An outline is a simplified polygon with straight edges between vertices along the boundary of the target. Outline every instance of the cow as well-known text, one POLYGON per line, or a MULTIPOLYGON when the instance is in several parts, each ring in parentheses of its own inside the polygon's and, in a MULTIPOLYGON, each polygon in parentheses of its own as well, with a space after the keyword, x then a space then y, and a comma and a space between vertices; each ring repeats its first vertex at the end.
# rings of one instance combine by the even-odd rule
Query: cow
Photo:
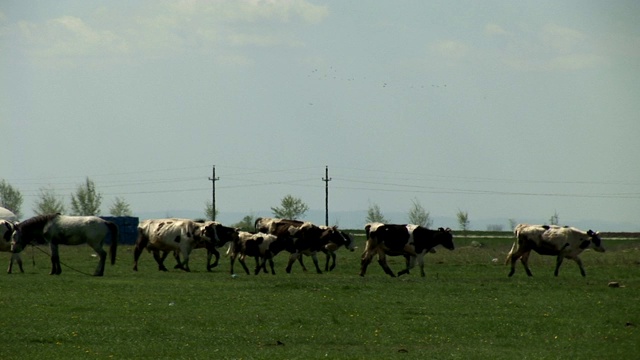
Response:
MULTIPOLYGON (((11 240, 13 232, 15 231, 16 225, 12 222, 8 220, 0 220, 0 252, 11 252, 11 240)), ((20 272, 24 272, 23 268, 23 264, 19 253, 12 253, 7 271, 8 274, 11 274, 14 262, 18 264, 20 272)))
MULTIPOLYGON (((334 237, 338 242, 328 244, 321 250, 326 256, 325 271, 331 271, 335 268, 336 264, 336 256, 335 251, 343 246, 351 252, 355 251, 355 242, 352 236, 344 231, 340 231, 341 237, 334 237), (329 266, 330 259, 332 262, 331 266, 329 266)), ((322 226, 320 228, 326 228, 328 227, 322 226)))
POLYGON ((386 255, 393 256, 404 256, 408 259, 406 268, 398 273, 398 276, 409 273, 410 269, 415 266, 416 259, 420 267, 422 277, 425 277, 424 268, 424 255, 440 244, 449 250, 454 250, 453 236, 450 229, 439 228, 438 230, 433 230, 417 225, 403 225, 376 223, 370 223, 365 226, 365 230, 367 238, 366 243, 365 250, 362 255, 360 276, 364 277, 366 270, 372 259, 377 253, 378 261, 384 272, 392 277, 396 276, 386 262, 386 255))
POLYGON ((256 262, 255 275, 257 275, 262 268, 267 274, 266 263, 268 261, 271 269, 271 273, 275 276, 273 257, 285 248, 285 243, 286 239, 277 237, 276 235, 259 232, 255 233, 240 231, 237 239, 230 246, 227 253, 230 258, 230 273, 234 275, 234 262, 237 257, 246 273, 250 274, 249 270, 246 265, 245 260, 246 256, 254 257, 256 262))
POLYGON ((510 278, 515 272, 515 263, 520 259, 528 276, 533 276, 528 266, 528 258, 532 250, 541 255, 547 255, 556 256, 556 264, 554 275, 558 276, 560 267, 565 257, 573 260, 578 264, 582 277, 586 276, 582 261, 579 256, 585 249, 592 249, 598 252, 603 252, 605 251, 598 233, 591 230, 585 231, 572 227, 565 227, 542 225, 531 225, 521 224, 516 227, 515 232, 516 238, 512 247, 507 256, 506 263, 511 263, 511 269, 508 275, 510 278))
POLYGON ((292 264, 304 254, 312 257, 317 273, 322 274, 321 270, 318 263, 317 252, 324 251, 332 251, 342 245, 348 243, 343 234, 338 230, 336 226, 331 227, 321 226, 317 226, 309 222, 306 222, 299 226, 290 226, 288 230, 293 239, 287 250, 291 253, 288 264, 286 269, 287 273, 291 272, 292 264))
MULTIPOLYGON (((232 243, 237 241, 239 229, 233 227, 229 227, 215 221, 195 221, 201 227, 201 231, 207 233, 213 233, 214 229, 219 240, 217 242, 211 241, 201 241, 197 243, 195 249, 204 248, 207 250, 207 271, 210 271, 218 265, 220 256, 218 249, 228 243, 232 243), (215 260, 213 264, 211 264, 211 260, 212 256, 215 256, 215 260)), ((180 252, 174 251, 174 256, 176 260, 177 264, 174 268, 180 268, 181 264, 179 253, 180 252)), ((164 252, 162 259, 166 258, 169 252, 164 252)))
POLYGON ((159 251, 170 252, 175 252, 179 251, 184 256, 184 260, 178 267, 188 272, 190 271, 189 264, 189 256, 192 250, 202 242, 208 242, 217 243, 219 240, 215 230, 215 226, 207 227, 187 219, 149 219, 140 223, 138 227, 138 236, 134 251, 134 271, 138 271, 138 261, 141 254, 145 248, 152 253, 161 271, 168 271, 163 262, 166 254, 162 258, 159 251))

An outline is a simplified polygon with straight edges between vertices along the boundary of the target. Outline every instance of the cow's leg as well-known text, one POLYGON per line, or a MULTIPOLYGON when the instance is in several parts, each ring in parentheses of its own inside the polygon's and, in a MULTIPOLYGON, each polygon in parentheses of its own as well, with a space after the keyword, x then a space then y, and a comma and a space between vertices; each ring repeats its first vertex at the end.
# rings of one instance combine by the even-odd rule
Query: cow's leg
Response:
POLYGON ((361 266, 360 277, 364 277, 365 274, 368 266, 373 258, 374 254, 373 252, 369 251, 368 246, 363 253, 361 261, 361 266))
POLYGON ((586 273, 584 269, 582 260, 577 256, 576 256, 572 258, 578 265, 582 276, 585 277, 586 277, 586 273))
POLYGON ((301 266, 303 270, 303 272, 307 272, 308 271, 306 267, 303 262, 303 257, 301 254, 298 258, 298 261, 301 266))
POLYGON ((326 252, 327 260, 326 265, 325 267, 326 271, 331 271, 335 268, 336 264, 336 255, 334 251, 329 250, 326 252), (327 269, 327 266, 329 262, 329 258, 331 258, 331 262, 332 262, 331 266, 327 269))
POLYGON ((410 273, 410 269, 413 268, 414 265, 411 264, 411 259, 413 258, 409 255, 404 255, 405 259, 405 269, 402 270, 398 272, 397 276, 399 276, 410 273))
MULTIPOLYGON (((273 256, 269 255, 268 260, 271 270, 271 274, 274 275, 275 275, 274 265, 273 256)), ((266 269, 266 264, 265 267, 266 269)))
POLYGON ((211 271, 211 269, 218 266, 220 254, 217 249, 213 246, 210 246, 212 247, 207 249, 208 253, 207 264, 207 271, 211 271), (215 256, 215 260, 213 264, 210 264, 212 255, 215 256))
POLYGON ((424 259, 425 253, 419 253, 417 257, 417 261, 420 269, 421 277, 425 277, 424 264, 424 259))
POLYGON ((529 251, 524 254, 523 255, 520 260, 526 272, 529 277, 532 277, 533 275, 528 265, 529 255, 530 257, 530 251, 529 251))
POLYGON ((153 256, 155 261, 157 262, 159 271, 168 271, 164 264, 164 259, 167 257, 165 256, 160 257, 159 250, 155 249, 153 251, 152 249, 153 256))
POLYGON ((245 260, 245 256, 243 253, 238 259, 238 260, 248 276, 251 273, 246 265, 245 260))
MULTIPOLYGON (((176 264, 174 267, 174 269, 182 269, 183 267, 182 262, 180 258, 180 253, 178 250, 174 250, 173 253, 174 259, 176 260, 176 264)), ((169 253, 170 252, 164 251, 163 252, 161 259, 162 263, 164 263, 165 259, 168 257, 169 253)))
POLYGON ((378 261, 379 265, 383 268, 384 272, 392 277, 396 277, 396 276, 392 270, 391 270, 386 261, 386 257, 383 250, 379 250, 378 255, 378 261))
POLYGON ((311 255, 313 261, 316 268, 316 270, 318 274, 322 274, 322 272, 319 266, 319 263, 317 257, 317 253, 315 252, 314 251, 311 255))
POLYGON ((556 268, 555 266, 554 276, 556 276, 556 278, 559 274, 559 269, 562 264, 563 260, 564 260, 564 256, 561 254, 559 254, 556 259, 556 268))
POLYGON ((148 242, 148 238, 139 234, 134 250, 134 266, 133 270, 138 272, 138 261, 141 254, 143 250, 147 246, 148 242))
POLYGON ((292 266, 293 264, 301 255, 299 252, 295 252, 290 255, 290 256, 286 270, 287 273, 291 273, 292 266))
POLYGON ((51 270, 50 275, 60 275, 61 273, 61 269, 59 255, 59 249, 57 243, 53 242, 50 242, 51 260, 52 267, 51 270))

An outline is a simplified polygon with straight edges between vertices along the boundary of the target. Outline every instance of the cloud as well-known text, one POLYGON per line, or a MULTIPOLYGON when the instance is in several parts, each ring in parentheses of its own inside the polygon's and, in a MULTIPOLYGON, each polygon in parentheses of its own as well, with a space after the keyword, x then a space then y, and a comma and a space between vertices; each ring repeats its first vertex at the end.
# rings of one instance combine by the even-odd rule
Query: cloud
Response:
POLYGON ((464 43, 454 40, 443 40, 433 43, 431 49, 437 54, 445 58, 456 60, 459 60, 463 58, 468 54, 470 49, 469 46, 464 43))
POLYGON ((485 27, 484 32, 486 35, 491 36, 496 36, 507 35, 508 33, 507 31, 503 29, 500 25, 493 23, 488 23, 485 27))
MULTIPOLYGON (((291 24, 298 26, 312 26, 324 20, 328 15, 328 7, 311 4, 305 0, 247 0, 243 1, 229 0, 209 1, 183 0, 179 1, 153 2, 151 6, 140 8, 135 13, 125 12, 120 8, 99 7, 93 13, 76 16, 63 16, 41 22, 20 21, 12 24, 2 24, 5 15, 0 12, 0 44, 0 50, 4 51, 7 46, 11 46, 12 53, 18 52, 34 62, 54 66, 63 64, 72 65, 121 61, 128 62, 138 58, 169 56, 186 52, 201 52, 212 53, 216 49, 240 51, 244 47, 296 47, 304 45, 291 29, 291 24), (15 41, 5 41, 8 36, 15 41)), ((226 55, 238 59, 246 56, 242 54, 226 55)), ((252 61, 240 61, 247 64, 252 61)))

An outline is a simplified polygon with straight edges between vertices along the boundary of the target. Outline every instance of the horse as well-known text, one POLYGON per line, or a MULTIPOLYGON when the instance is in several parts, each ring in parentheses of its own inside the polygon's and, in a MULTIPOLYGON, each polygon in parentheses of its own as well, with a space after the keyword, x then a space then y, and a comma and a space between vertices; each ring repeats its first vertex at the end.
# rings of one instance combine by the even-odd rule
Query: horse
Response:
MULTIPOLYGON (((11 252, 11 237, 15 229, 16 225, 12 222, 8 220, 0 220, 0 252, 11 252)), ((7 274, 11 274, 14 262, 18 264, 20 272, 24 273, 22 260, 19 253, 12 253, 9 266, 7 270, 7 274)))
POLYGON ((103 249, 104 242, 109 237, 111 241, 109 252, 111 264, 115 264, 119 234, 117 225, 95 216, 67 216, 56 213, 36 216, 18 224, 13 234, 11 248, 12 252, 17 253, 21 252, 28 244, 42 240, 50 245, 52 269, 50 275, 60 275, 62 271, 60 262, 58 245, 78 245, 86 243, 99 255, 99 263, 93 275, 98 276, 103 276, 107 254, 103 249))

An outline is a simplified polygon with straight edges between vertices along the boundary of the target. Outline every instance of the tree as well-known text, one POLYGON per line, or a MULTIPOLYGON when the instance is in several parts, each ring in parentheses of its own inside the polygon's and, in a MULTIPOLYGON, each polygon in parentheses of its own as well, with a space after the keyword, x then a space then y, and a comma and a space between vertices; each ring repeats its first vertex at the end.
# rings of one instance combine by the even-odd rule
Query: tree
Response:
POLYGON ((19 220, 22 217, 21 208, 23 202, 23 198, 19 190, 13 187, 7 182, 3 179, 0 183, 0 206, 1 206, 13 212, 19 220))
POLYGON ((425 210, 422 206, 417 199, 412 201, 413 205, 408 214, 409 219, 409 223, 422 226, 427 228, 431 227, 433 222, 430 217, 430 213, 425 210))
POLYGON ((102 199, 102 195, 96 191, 94 182, 87 177, 85 183, 78 186, 75 194, 71 194, 71 205, 72 215, 80 215, 84 216, 97 215, 100 213, 100 208, 102 199))
POLYGON ((255 229, 255 217, 251 215, 247 215, 239 222, 235 224, 232 224, 231 226, 239 229, 242 231, 254 231, 255 229))
POLYGON ((470 223, 468 215, 468 212, 463 212, 462 210, 458 210, 457 215, 456 213, 458 223, 460 227, 464 234, 468 231, 470 223))
POLYGON ((516 219, 512 218, 508 219, 508 220, 511 231, 515 230, 516 225, 517 227, 517 223, 516 219))
POLYGON ((367 213, 367 216, 365 220, 368 223, 380 222, 381 223, 389 223, 389 219, 388 221, 383 215, 378 204, 373 203, 375 204, 369 206, 367 213))
POLYGON ((218 209, 215 209, 215 214, 214 211, 212 202, 206 202, 205 205, 205 216, 207 220, 215 221, 219 212, 218 213, 218 209))
POLYGON ((64 205, 61 199, 56 195, 55 191, 51 188, 40 188, 40 198, 36 201, 35 206, 33 210, 36 215, 52 214, 57 213, 64 213, 65 209, 64 205))
POLYGON ((113 216, 131 216, 132 214, 130 207, 130 206, 124 199, 120 197, 116 197, 112 205, 109 210, 110 214, 113 216))
POLYGON ((296 198, 291 195, 287 195, 281 199, 281 207, 271 207, 272 212, 275 217, 279 218, 296 220, 303 217, 309 208, 300 198, 296 198))
POLYGON ((550 225, 559 225, 559 215, 556 210, 555 212, 554 210, 554 214, 550 217, 549 222, 550 225))

